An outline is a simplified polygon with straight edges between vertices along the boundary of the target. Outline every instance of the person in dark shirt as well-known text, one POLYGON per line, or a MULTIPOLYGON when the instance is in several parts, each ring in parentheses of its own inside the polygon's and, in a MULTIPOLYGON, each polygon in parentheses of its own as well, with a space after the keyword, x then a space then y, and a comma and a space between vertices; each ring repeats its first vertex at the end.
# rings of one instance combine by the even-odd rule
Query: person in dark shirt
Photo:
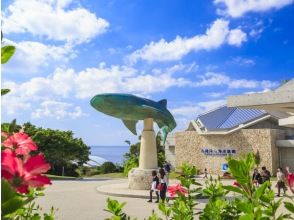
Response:
POLYGON ((164 202, 166 198, 167 186, 167 182, 168 182, 166 174, 164 170, 164 169, 161 168, 159 171, 159 183, 160 197, 163 202, 164 202))
POLYGON ((265 166, 263 166, 262 169, 261 173, 262 181, 263 183, 267 181, 270 181, 270 177, 271 177, 270 171, 267 170, 265 166))
POLYGON ((152 196, 153 192, 155 192, 157 197, 157 200, 154 202, 157 203, 159 202, 159 193, 157 188, 159 184, 159 179, 157 175, 157 173, 154 169, 154 171, 152 171, 152 176, 153 178, 150 191, 150 200, 149 198, 148 202, 152 202, 152 196))
MULTIPOLYGON (((261 175, 262 179, 262 183, 266 183, 264 182, 269 181, 270 183, 270 180, 271 174, 269 170, 268 171, 264 165, 262 168, 261 175)), ((271 185, 269 185, 268 188, 271 189, 271 185)))
POLYGON ((258 187, 260 183, 261 185, 262 183, 262 179, 260 174, 257 169, 254 169, 254 172, 252 177, 252 181, 255 185, 256 186, 258 187))

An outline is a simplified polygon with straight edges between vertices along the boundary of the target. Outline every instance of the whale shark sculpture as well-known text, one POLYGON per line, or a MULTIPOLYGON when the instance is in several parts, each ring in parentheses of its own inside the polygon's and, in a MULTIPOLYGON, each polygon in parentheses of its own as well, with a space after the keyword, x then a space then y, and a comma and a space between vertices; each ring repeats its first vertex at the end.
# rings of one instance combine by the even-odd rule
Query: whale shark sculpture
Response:
POLYGON ((93 107, 97 110, 108 115, 121 119, 126 127, 134 134, 137 135, 136 129, 136 125, 139 120, 143 120, 147 118, 151 118, 155 121, 162 132, 163 144, 165 143, 167 135, 170 132, 176 127, 176 123, 172 114, 168 111, 167 106, 167 101, 164 99, 160 101, 156 102, 148 99, 138 97, 134 95, 128 94, 123 94, 109 93, 107 94, 99 94, 93 97, 90 102, 93 107))

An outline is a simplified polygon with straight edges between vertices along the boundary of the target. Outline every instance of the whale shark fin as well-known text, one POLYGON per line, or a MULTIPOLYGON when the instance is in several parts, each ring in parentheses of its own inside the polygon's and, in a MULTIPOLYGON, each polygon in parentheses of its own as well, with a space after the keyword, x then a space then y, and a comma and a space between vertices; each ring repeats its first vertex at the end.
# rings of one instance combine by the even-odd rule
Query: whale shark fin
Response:
POLYGON ((135 135, 137 135, 136 129, 136 125, 138 121, 130 120, 122 120, 125 126, 135 135))
POLYGON ((167 108, 167 100, 165 99, 158 101, 159 104, 165 108, 167 108))

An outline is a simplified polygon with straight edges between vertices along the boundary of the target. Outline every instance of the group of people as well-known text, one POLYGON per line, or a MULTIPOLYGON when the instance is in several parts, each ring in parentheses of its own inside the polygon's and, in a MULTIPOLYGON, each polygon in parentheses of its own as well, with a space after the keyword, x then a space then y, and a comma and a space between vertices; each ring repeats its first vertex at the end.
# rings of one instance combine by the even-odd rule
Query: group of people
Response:
POLYGON ((153 192, 155 192, 156 196, 157 199, 156 199, 155 203, 158 203, 160 198, 163 201, 165 201, 166 197, 167 189, 169 182, 169 173, 171 169, 171 167, 170 163, 166 162, 165 161, 163 168, 160 168, 158 174, 160 175, 157 175, 157 171, 155 170, 152 171, 152 182, 150 192, 150 197, 148 201, 148 202, 152 202, 153 196, 153 192))
MULTIPOLYGON (((284 173, 282 168, 280 167, 278 167, 276 177, 277 175, 277 182, 276 186, 278 190, 278 192, 277 196, 279 197, 281 194, 281 188, 283 191, 285 195, 287 189, 286 182, 288 182, 289 187, 292 192, 294 193, 294 174, 290 172, 290 171, 289 167, 286 167, 286 176, 284 173), (287 175, 287 180, 286 178, 287 175)), ((270 181, 271 174, 270 171, 267 170, 265 166, 263 166, 260 173, 259 173, 258 169, 254 169, 254 172, 252 178, 253 183, 258 187, 260 185, 267 181, 270 181)))

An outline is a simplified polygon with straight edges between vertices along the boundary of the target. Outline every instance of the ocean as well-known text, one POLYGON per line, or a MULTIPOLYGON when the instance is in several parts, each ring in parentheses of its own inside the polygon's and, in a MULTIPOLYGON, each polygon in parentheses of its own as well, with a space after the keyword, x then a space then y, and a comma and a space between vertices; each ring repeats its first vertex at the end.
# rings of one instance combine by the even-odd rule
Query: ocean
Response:
POLYGON ((123 155, 129 151, 129 146, 90 146, 91 156, 96 156, 101 158, 107 161, 110 161, 114 163, 122 164, 123 162, 123 155))

